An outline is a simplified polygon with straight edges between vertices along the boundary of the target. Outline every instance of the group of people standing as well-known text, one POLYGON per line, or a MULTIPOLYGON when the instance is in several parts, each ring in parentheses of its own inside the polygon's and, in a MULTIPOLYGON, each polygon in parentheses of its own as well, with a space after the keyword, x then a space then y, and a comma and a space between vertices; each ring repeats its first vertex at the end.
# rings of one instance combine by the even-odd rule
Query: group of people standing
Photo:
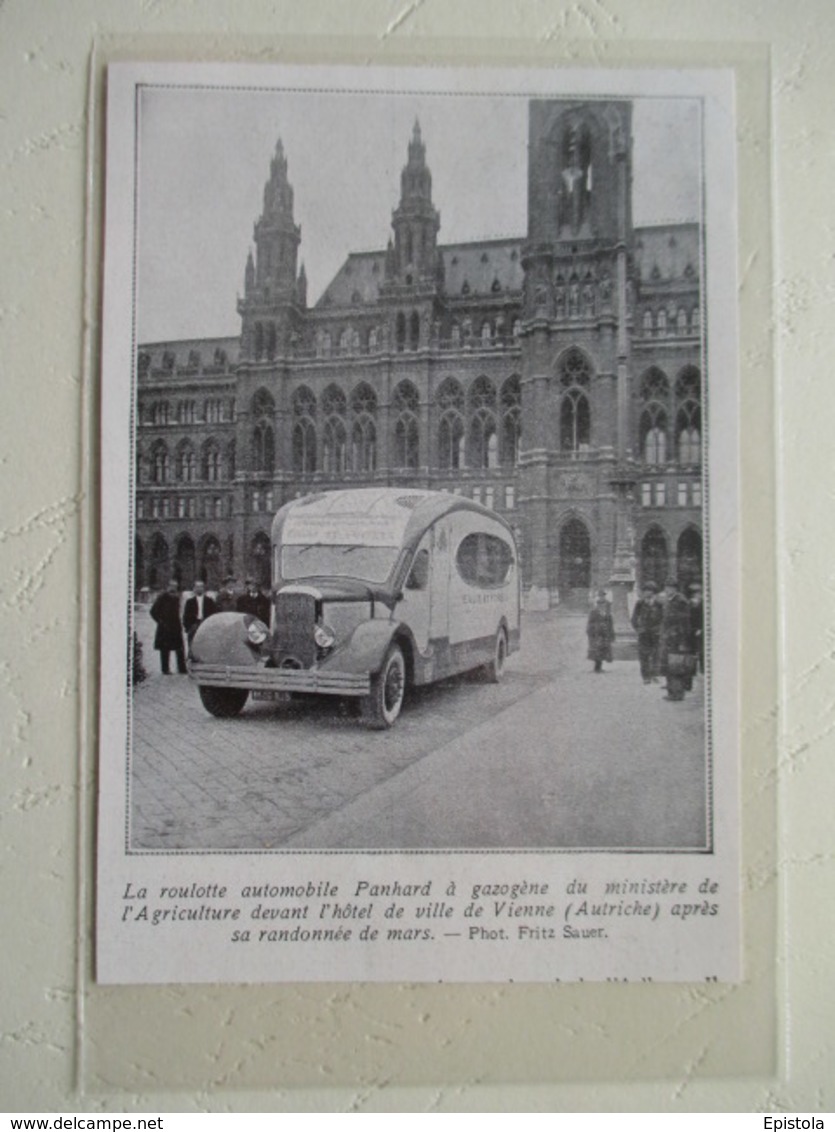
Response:
POLYGON ((252 614, 268 625, 270 621, 270 601, 261 591, 254 579, 247 579, 245 592, 239 595, 236 589, 236 579, 229 575, 215 598, 206 592, 205 582, 195 580, 191 596, 182 605, 179 584, 175 578, 170 581, 166 590, 158 595, 150 609, 150 616, 156 624, 154 647, 160 654, 161 672, 166 675, 170 674, 170 656, 174 653, 179 674, 187 672, 184 633, 189 646, 200 624, 213 615, 222 612, 235 612, 252 614))
MULTIPOLYGON (((641 676, 644 684, 657 683, 661 675, 666 678, 667 699, 674 701, 683 700, 686 691, 691 690, 696 672, 704 673, 704 611, 701 586, 696 583, 689 588, 689 596, 685 596, 676 583, 670 582, 660 591, 652 581, 644 584, 631 616, 632 626, 636 634, 641 676)), ((588 657, 594 664, 593 672, 601 673, 603 663, 612 661, 612 646, 615 634, 611 608, 604 590, 599 590, 587 623, 588 657)))

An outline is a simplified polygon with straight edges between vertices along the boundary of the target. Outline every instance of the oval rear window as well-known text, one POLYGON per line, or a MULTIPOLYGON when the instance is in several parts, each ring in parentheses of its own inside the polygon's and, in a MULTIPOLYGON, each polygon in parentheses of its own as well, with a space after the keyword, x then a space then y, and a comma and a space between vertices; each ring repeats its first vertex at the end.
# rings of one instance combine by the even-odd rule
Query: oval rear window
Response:
POLYGON ((465 537, 459 546, 456 556, 456 566, 461 577, 469 584, 486 588, 500 586, 506 582, 514 561, 512 548, 503 540, 493 535, 482 532, 475 532, 465 537))

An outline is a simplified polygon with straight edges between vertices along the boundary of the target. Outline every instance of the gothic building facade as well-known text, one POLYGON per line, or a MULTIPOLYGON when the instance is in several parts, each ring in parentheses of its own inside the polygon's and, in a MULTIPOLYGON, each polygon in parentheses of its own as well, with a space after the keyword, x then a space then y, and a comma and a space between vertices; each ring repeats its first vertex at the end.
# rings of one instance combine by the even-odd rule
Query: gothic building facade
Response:
POLYGON ((421 127, 414 125, 387 248, 349 255, 317 303, 310 307, 286 157, 280 141, 273 157, 239 302, 241 337, 141 344, 137 359, 135 587, 156 590, 173 574, 187 587, 198 576, 215 588, 228 572, 270 584, 269 530, 274 511, 290 497, 351 484, 417 486, 463 493, 500 512, 517 531, 528 605, 540 609, 559 602, 585 605, 591 587, 645 580, 694 582, 702 571, 702 311, 700 230, 696 223, 632 226, 631 103, 535 101, 529 107, 528 231, 517 238, 443 245, 421 127))

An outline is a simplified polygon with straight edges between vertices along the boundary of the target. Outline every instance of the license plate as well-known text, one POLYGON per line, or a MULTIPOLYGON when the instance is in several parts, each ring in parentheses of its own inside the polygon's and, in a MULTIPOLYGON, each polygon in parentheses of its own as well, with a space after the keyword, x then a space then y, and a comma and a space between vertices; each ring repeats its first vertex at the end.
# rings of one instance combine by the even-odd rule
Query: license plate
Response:
POLYGON ((286 702, 290 699, 290 694, 286 692, 274 690, 253 690, 251 696, 253 700, 261 701, 282 702, 286 702))

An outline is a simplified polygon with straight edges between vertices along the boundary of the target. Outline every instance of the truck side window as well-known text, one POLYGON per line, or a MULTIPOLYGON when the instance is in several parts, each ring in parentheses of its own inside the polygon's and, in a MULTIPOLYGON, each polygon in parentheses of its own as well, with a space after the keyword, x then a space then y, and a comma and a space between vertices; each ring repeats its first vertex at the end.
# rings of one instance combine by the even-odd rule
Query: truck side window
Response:
POLYGON ((428 583, 429 571, 429 551, 426 549, 421 549, 416 555, 406 582, 406 589, 413 590, 421 590, 425 589, 428 583))
POLYGON ((463 539, 458 549, 456 560, 458 572, 465 581, 472 585, 488 588, 502 585, 506 581, 513 562, 513 554, 509 545, 501 539, 489 534, 479 532, 470 534, 463 539))

